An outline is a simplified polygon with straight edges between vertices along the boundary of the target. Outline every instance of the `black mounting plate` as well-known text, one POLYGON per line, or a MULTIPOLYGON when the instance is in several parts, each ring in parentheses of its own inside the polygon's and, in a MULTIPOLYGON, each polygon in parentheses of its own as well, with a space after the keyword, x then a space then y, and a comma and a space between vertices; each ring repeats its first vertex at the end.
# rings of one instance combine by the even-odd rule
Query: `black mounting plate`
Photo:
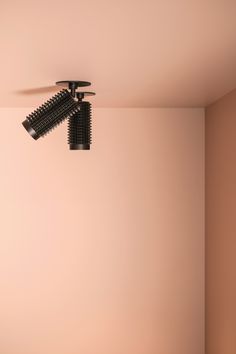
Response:
POLYGON ((82 100, 84 97, 91 96, 95 95, 95 94, 94 92, 90 92, 78 91, 79 92, 75 92, 77 93, 75 94, 78 100, 82 100))
POLYGON ((90 84, 92 83, 85 81, 68 80, 63 80, 65 81, 60 81, 56 82, 56 85, 64 87, 68 89, 71 89, 72 87, 76 90, 79 87, 83 87, 92 85, 90 84))

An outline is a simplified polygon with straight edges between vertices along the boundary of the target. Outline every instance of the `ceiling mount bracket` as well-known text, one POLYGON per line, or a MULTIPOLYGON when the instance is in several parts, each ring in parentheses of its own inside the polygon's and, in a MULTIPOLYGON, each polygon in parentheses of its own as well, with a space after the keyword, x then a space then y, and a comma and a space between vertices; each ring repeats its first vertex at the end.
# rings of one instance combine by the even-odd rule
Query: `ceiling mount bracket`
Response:
POLYGON ((92 84, 89 82, 85 81, 67 80, 63 80, 65 81, 60 81, 56 82, 56 85, 61 86, 65 88, 70 90, 72 97, 76 98, 76 90, 80 87, 90 86, 92 84))

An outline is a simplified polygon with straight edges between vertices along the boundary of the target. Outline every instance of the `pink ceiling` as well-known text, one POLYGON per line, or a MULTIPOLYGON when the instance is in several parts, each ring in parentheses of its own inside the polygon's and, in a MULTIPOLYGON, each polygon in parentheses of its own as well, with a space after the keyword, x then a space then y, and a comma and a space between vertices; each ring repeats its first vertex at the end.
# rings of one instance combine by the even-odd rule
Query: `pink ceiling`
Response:
POLYGON ((52 0, 23 0, 19 1, 2 0, 0 6, 0 36, 1 52, 0 61, 1 65, 0 106, 37 106, 53 93, 53 89, 43 87, 53 85, 56 80, 75 79, 91 81, 94 85, 90 88, 97 92, 97 96, 91 99, 96 107, 141 107, 204 106, 230 91, 236 87, 236 0, 86 0, 58 1, 52 0))

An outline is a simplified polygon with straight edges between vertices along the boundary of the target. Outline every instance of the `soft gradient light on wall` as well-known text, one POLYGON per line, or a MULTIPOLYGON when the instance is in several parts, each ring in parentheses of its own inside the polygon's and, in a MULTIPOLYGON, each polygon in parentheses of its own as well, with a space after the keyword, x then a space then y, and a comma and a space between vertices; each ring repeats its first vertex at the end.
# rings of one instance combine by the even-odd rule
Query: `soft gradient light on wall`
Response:
POLYGON ((27 137, 19 122, 33 108, 15 109, 1 109, 0 154, 1 167, 4 172, 0 175, 1 212, 0 235, 0 278, 1 282, 0 303, 0 354, 148 354, 204 354, 204 109, 94 109, 94 146, 89 153, 70 153, 62 143, 66 133, 66 125, 62 126, 44 139, 34 140, 27 137), (5 131, 10 131, 14 144, 9 145, 9 136, 5 131))

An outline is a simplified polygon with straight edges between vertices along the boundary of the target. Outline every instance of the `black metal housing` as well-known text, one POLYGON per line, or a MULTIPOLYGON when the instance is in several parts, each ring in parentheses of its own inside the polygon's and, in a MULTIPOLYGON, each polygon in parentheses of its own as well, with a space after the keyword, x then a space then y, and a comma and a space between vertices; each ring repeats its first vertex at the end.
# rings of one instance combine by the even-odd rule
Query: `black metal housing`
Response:
POLYGON ((59 81, 55 84, 67 88, 62 90, 26 117, 22 124, 29 134, 36 140, 51 131, 55 127, 61 123, 66 119, 68 119, 68 143, 71 150, 90 150, 91 138, 91 103, 82 100, 87 96, 95 95, 95 92, 77 92, 78 87, 82 87, 91 85, 91 82, 83 81, 67 80, 65 81, 59 81))
POLYGON ((40 137, 42 137, 67 118, 79 111, 79 107, 78 104, 67 90, 62 90, 41 106, 29 115, 27 116, 26 120, 22 123, 24 127, 32 137, 36 140, 40 137))
POLYGON ((91 103, 84 101, 80 101, 77 103, 80 110, 70 116, 68 120, 68 143, 71 150, 90 150, 91 138, 91 103))

